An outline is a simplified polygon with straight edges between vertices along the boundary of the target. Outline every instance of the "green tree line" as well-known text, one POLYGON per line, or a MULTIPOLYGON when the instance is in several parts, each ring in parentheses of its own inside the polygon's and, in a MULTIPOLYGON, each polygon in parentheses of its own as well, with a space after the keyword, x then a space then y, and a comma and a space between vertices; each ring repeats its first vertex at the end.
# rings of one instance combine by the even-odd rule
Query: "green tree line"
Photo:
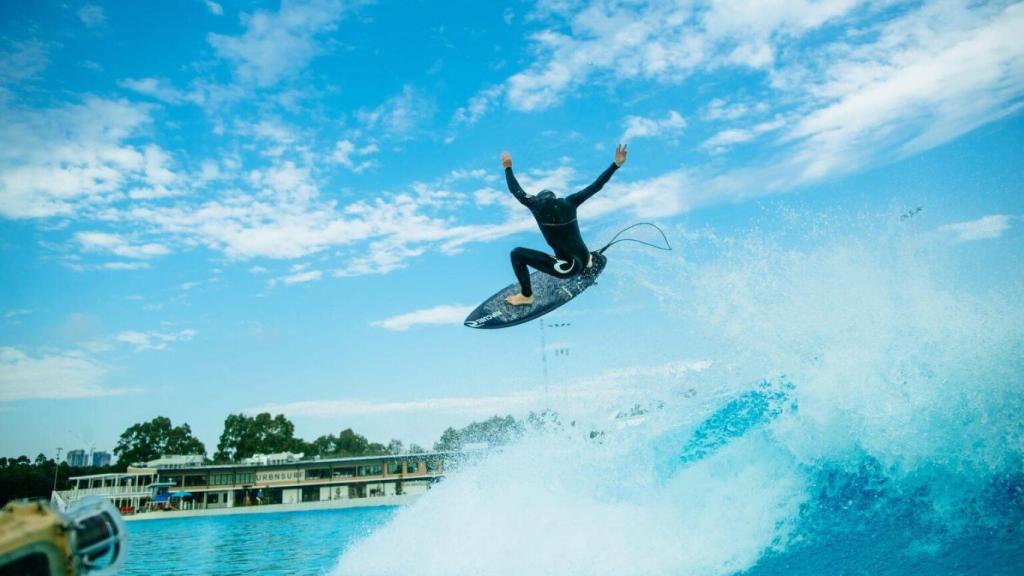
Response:
POLYGON ((68 477, 119 471, 117 466, 101 467, 73 467, 64 462, 58 463, 42 454, 38 454, 34 460, 23 455, 16 458, 0 457, 0 507, 11 500, 21 498, 47 498, 53 486, 56 474, 56 485, 60 488, 66 488, 68 477))
MULTIPOLYGON (((0 505, 17 498, 47 498, 52 488, 56 471, 58 489, 66 489, 68 477, 113 472, 124 472, 129 465, 146 462, 171 454, 209 455, 205 445, 195 436, 187 422, 176 426, 168 417, 159 416, 149 421, 133 424, 122 433, 113 451, 118 463, 109 467, 71 467, 65 462, 57 463, 40 453, 33 461, 26 456, 15 458, 0 458, 0 505)), ((233 463, 260 453, 290 452, 303 454, 305 458, 321 458, 421 453, 426 450, 415 444, 406 445, 394 438, 386 445, 371 441, 349 428, 308 441, 296 436, 294 424, 282 414, 261 413, 256 415, 232 414, 227 417, 215 451, 207 460, 216 463, 233 463)), ((458 452, 467 444, 485 443, 491 446, 504 445, 520 437, 526 429, 542 427, 558 420, 552 413, 531 414, 525 420, 518 420, 511 416, 498 416, 457 429, 447 428, 433 447, 435 451, 458 452)))

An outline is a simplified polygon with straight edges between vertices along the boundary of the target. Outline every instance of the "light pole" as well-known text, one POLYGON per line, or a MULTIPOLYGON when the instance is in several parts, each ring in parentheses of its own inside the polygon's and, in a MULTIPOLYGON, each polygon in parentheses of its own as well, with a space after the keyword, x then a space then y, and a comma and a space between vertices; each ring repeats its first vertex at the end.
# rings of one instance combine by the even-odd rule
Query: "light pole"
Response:
POLYGON ((62 448, 58 446, 57 451, 57 456, 55 462, 55 469, 53 483, 53 487, 52 491, 56 493, 57 479, 59 468, 59 464, 62 448))

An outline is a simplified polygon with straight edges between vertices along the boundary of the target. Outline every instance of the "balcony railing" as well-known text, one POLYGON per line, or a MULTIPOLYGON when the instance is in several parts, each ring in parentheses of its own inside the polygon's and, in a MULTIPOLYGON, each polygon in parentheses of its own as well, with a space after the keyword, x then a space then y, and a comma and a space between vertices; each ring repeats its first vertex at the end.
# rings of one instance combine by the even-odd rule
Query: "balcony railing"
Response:
POLYGON ((71 500, 80 498, 91 495, 108 496, 138 496, 143 497, 150 496, 151 492, 149 488, 144 486, 106 486, 108 487, 87 488, 58 491, 59 495, 66 500, 71 500))

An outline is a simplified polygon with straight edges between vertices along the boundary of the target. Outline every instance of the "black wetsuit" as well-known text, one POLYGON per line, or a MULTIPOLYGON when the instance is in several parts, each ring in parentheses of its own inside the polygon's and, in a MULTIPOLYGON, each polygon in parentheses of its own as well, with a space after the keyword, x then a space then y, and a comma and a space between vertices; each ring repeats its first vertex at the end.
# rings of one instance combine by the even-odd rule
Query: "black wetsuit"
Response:
POLYGON ((519 247, 511 252, 511 262, 524 296, 533 296, 527 265, 554 277, 567 278, 580 273, 586 266, 591 255, 581 236, 577 220, 577 208, 606 184, 619 166, 613 162, 592 184, 581 190, 564 198, 557 198, 549 191, 545 190, 535 196, 528 195, 518 183, 510 167, 505 169, 506 179, 510 191, 534 216, 548 245, 554 250, 555 256, 536 250, 519 247))

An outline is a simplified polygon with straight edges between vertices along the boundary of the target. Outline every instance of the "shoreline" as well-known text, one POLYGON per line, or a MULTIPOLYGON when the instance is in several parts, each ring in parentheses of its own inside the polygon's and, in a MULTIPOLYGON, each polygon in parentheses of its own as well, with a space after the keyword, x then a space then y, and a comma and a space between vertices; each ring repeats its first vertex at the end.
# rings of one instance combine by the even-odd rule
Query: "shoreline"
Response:
POLYGON ((169 519, 236 515, 249 514, 260 514, 284 512, 294 512, 337 509, 391 506, 400 506, 410 504, 419 498, 421 494, 410 494, 398 496, 387 496, 353 499, 344 499, 306 503, 284 504, 272 504, 252 506, 211 509, 174 511, 170 512, 164 511, 147 512, 129 515, 121 517, 127 522, 164 520, 169 519))

